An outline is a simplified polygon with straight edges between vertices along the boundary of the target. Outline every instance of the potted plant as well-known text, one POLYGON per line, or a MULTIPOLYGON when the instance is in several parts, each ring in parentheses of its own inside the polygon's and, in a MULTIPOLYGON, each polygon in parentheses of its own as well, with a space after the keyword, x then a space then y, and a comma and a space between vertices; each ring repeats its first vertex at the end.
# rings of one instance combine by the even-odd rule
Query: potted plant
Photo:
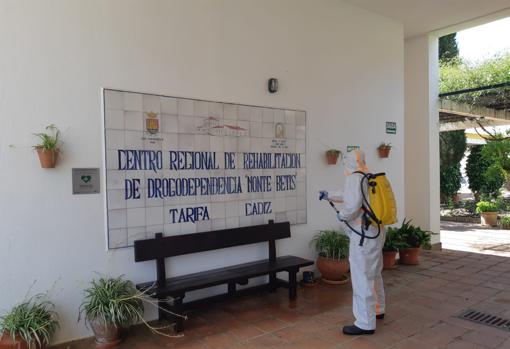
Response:
POLYGON ((386 143, 382 142, 377 148, 379 155, 380 158, 388 158, 389 156, 390 151, 392 147, 390 143, 386 143))
POLYGON ((497 226, 498 208, 497 204, 489 201, 481 201, 476 204, 476 212, 480 214, 481 220, 482 225, 489 226, 497 226))
POLYGON ((46 299, 45 295, 39 294, 12 308, 10 312, 0 317, 0 348, 25 349, 42 349, 49 345, 51 338, 58 327, 58 317, 54 309, 55 307, 53 303, 46 299))
POLYGON ((406 222, 405 218, 401 225, 398 229, 398 233, 401 244, 399 248, 399 260, 400 264, 411 265, 415 265, 419 264, 419 252, 421 247, 430 248, 432 232, 423 230, 419 227, 412 225, 410 220, 406 222))
POLYGON ((34 146, 36 150, 39 157, 40 163, 42 168, 54 168, 56 165, 57 159, 60 153, 60 148, 61 144, 60 137, 60 132, 56 126, 51 124, 46 127, 47 133, 39 133, 33 134, 40 139, 40 143, 34 146))
POLYGON ((118 345, 121 341, 121 329, 125 329, 143 318, 143 304, 138 292, 132 282, 125 279, 121 276, 117 278, 110 278, 102 277, 97 280, 92 280, 90 285, 85 291, 85 299, 80 307, 79 320, 84 314, 86 323, 90 325, 94 333, 97 347, 100 348, 110 348, 118 345))
POLYGON ((348 252, 349 250, 349 238, 342 233, 334 230, 324 230, 317 233, 311 242, 318 253, 318 256, 316 264, 323 281, 330 284, 338 284, 347 282, 348 279, 346 275, 349 270, 348 252))
POLYGON ((385 242, 383 248, 383 269, 393 269, 397 267, 396 262, 396 256, 398 251, 403 245, 400 239, 399 229, 394 227, 389 227, 386 233, 385 242))
POLYGON ((501 228, 504 229, 509 230, 510 228, 510 216, 503 216, 500 218, 501 228))
POLYGON ((329 165, 333 165, 336 164, 339 157, 341 153, 341 151, 336 149, 330 149, 326 151, 326 156, 327 162, 329 165))

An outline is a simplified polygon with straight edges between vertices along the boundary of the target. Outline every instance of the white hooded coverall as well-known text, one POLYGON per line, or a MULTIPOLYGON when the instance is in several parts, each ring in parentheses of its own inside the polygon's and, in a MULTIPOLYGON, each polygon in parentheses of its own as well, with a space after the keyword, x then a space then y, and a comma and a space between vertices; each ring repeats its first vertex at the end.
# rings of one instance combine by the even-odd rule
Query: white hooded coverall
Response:
MULTIPOLYGON (((365 238, 363 246, 359 246, 361 237, 351 230, 346 224, 342 223, 346 232, 350 238, 349 257, 353 294, 353 313, 356 320, 354 325, 363 330, 376 330, 376 315, 385 313, 385 299, 382 275, 382 250, 384 243, 384 227, 381 226, 381 235, 375 239, 365 238)), ((344 159, 344 165, 346 177, 344 192, 338 191, 328 192, 328 200, 341 201, 338 207, 339 213, 339 219, 347 221, 356 231, 361 232, 362 216, 361 208, 362 204, 361 181, 364 175, 354 172, 358 171, 367 172, 363 151, 355 150, 348 153, 344 159)), ((372 225, 364 231, 367 236, 376 236, 378 227, 372 225)), ((368 200, 366 180, 363 187, 368 200)))

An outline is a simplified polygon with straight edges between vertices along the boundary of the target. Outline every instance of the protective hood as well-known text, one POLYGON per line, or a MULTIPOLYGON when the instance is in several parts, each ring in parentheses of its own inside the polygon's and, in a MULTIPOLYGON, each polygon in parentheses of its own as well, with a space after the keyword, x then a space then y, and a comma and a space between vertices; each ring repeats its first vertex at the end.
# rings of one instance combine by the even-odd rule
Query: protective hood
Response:
POLYGON ((365 155, 363 151, 359 150, 353 150, 346 154, 343 160, 344 164, 344 171, 346 176, 347 176, 357 171, 365 172, 365 173, 369 172, 365 160, 365 155))

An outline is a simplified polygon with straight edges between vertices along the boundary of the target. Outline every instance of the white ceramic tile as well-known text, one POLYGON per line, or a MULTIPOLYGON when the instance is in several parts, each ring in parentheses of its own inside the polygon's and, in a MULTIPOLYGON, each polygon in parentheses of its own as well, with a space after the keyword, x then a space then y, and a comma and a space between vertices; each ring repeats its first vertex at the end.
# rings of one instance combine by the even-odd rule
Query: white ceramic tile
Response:
POLYGON ((238 116, 238 109, 237 105, 231 104, 224 104, 224 110, 223 115, 224 119, 231 120, 237 120, 238 116))
MULTIPOLYGON (((275 124, 271 123, 264 122, 262 125, 262 137, 267 138, 273 139, 274 137, 274 125, 275 124)), ((269 145, 272 143, 268 142, 266 143, 269 145)))
POLYGON ((263 139, 261 138, 250 138, 250 151, 253 152, 262 152, 263 147, 262 146, 263 139))
POLYGON ((252 224, 252 217, 250 216, 240 216, 239 219, 239 227, 244 227, 253 225, 252 224))
POLYGON ((250 120, 251 108, 252 107, 240 105, 238 107, 238 120, 250 121, 248 120, 250 120))
POLYGON ((178 110, 177 99, 172 97, 162 97, 160 98, 161 108, 161 113, 163 114, 178 115, 178 110))
POLYGON ((280 198, 276 198, 272 200, 273 213, 274 212, 283 212, 286 210, 286 206, 285 205, 286 201, 284 197, 280 198))
POLYGON ((106 109, 113 109, 122 110, 123 108, 123 96, 122 92, 109 90, 104 90, 104 97, 105 105, 106 109))
POLYGON ((296 128, 294 124, 286 124, 286 138, 289 139, 295 139, 296 137, 296 128))
MULTIPOLYGON (((296 143, 296 147, 295 149, 296 153, 305 153, 306 151, 306 142, 303 140, 297 140, 296 143)), ((303 164, 302 165, 303 167, 303 164)))
POLYGON ((211 222, 211 229, 214 230, 221 230, 226 229, 226 221, 223 217, 223 219, 213 219, 211 222))
POLYGON ((207 220, 205 221, 200 221, 195 223, 196 225, 196 232, 207 232, 212 230, 212 226, 211 221, 207 220))
POLYGON ((235 201, 228 201, 224 203, 225 207, 226 218, 227 217, 236 217, 240 215, 239 212, 239 205, 237 200, 235 201))
POLYGON ((188 234, 195 233, 197 232, 197 228, 196 223, 188 222, 184 222, 186 223, 181 223, 181 234, 188 234))
POLYGON ((121 189, 115 189, 111 190, 108 190, 107 195, 107 199, 108 208, 109 210, 120 209, 126 209, 125 191, 121 189))
POLYGON ((143 111, 143 101, 142 94, 136 93, 134 93, 124 92, 123 97, 123 104, 124 108, 122 108, 126 111, 136 111, 140 112, 143 111))
POLYGON ((217 118, 223 118, 223 105, 222 103, 214 102, 209 102, 208 105, 208 110, 209 116, 217 118))
POLYGON ((124 171, 114 170, 107 170, 107 188, 110 189, 123 189, 124 187, 125 173, 124 171))
POLYGON ((218 152, 224 151, 223 150, 223 137, 215 136, 211 136, 210 141, 210 147, 211 151, 218 152))
POLYGON ((287 211, 286 213, 286 217, 290 224, 296 224, 297 222, 297 211, 287 211))
POLYGON ((262 137, 262 123, 260 122, 250 122, 250 136, 253 137, 262 137))
POLYGON ((105 128, 108 129, 115 129, 120 130, 124 129, 124 112, 121 110, 115 110, 107 109, 105 112, 105 128))
POLYGON ((128 239, 127 230, 124 228, 120 229, 110 229, 109 232, 108 242, 109 244, 109 248, 113 248, 111 249, 126 247, 128 244, 128 239))
POLYGON ((229 229, 238 228, 239 226, 239 217, 229 217, 225 219, 226 223, 226 228, 229 229))
POLYGON ((304 126, 296 126, 296 139, 304 140, 306 137, 306 127, 304 126))
POLYGON ((141 188, 142 185, 146 185, 145 184, 142 178, 140 182, 140 187, 138 190, 138 198, 131 198, 127 200, 126 201, 126 207, 129 208, 141 208, 146 206, 146 189, 141 188))
POLYGON ((158 138, 159 139, 146 138, 144 141, 144 149, 147 150, 161 151, 162 149, 163 142, 162 139, 158 138))
POLYGON ((285 110, 285 121, 287 124, 291 124, 295 125, 296 118, 295 117, 295 111, 289 110, 285 110))
POLYGON ((226 217, 225 212, 225 203, 221 202, 217 202, 219 203, 211 203, 209 211, 209 215, 211 219, 225 218, 226 217))
POLYGON ((263 112, 263 108, 255 107, 251 107, 250 114, 250 121, 255 122, 262 122, 263 112))
POLYGON ((267 223, 263 215, 255 215, 253 216, 252 217, 252 225, 260 225, 265 224, 267 223))
POLYGON ((135 150, 143 150, 144 148, 143 132, 139 131, 126 131, 125 134, 125 145, 126 149, 135 150))
POLYGON ((297 199, 297 209, 300 210, 306 209, 306 197, 304 196, 298 196, 297 199))
POLYGON ((238 139, 237 137, 229 136, 225 136, 227 137, 223 137, 224 147, 224 151, 227 152, 237 152, 238 150, 238 139))
POLYGON ((285 111, 280 109, 276 109, 275 111, 274 109, 274 122, 281 122, 285 123, 285 111))
POLYGON ((192 134, 196 133, 196 125, 195 118, 191 116, 181 115, 180 114, 178 118, 179 126, 179 133, 192 134))
POLYGON ((296 210, 297 206, 297 201, 295 196, 290 196, 292 197, 286 197, 286 209, 287 211, 292 210, 296 210))
POLYGON ((123 149, 125 145, 124 135, 124 131, 118 130, 106 130, 106 148, 109 149, 123 149))
POLYGON ((140 131, 144 131, 144 124, 145 120, 144 120, 142 112, 131 111, 127 111, 124 113, 125 123, 125 129, 127 130, 140 131))
POLYGON ((144 208, 130 208, 132 209, 127 209, 127 225, 128 227, 132 227, 145 226, 146 224, 146 215, 145 213, 146 209, 144 208))
POLYGON ((160 114, 161 110, 160 98, 159 96, 151 95, 143 95, 143 111, 146 112, 153 112, 159 114, 160 114))
POLYGON ((275 223, 285 222, 288 221, 287 216, 287 212, 279 212, 275 214, 275 223))
POLYGON ((268 108, 263 108, 263 112, 262 121, 266 123, 274 123, 274 109, 268 108))
POLYGON ((130 227, 127 229, 128 241, 128 245, 133 245, 135 240, 143 240, 147 238, 146 227, 144 226, 142 227, 130 227))
POLYGON ((179 131, 179 127, 178 116, 174 115, 162 114, 161 119, 163 132, 168 133, 178 133, 179 131))
POLYGON ((180 98, 177 102, 178 108, 178 115, 181 116, 190 116, 194 115, 194 102, 193 100, 180 98))
POLYGON ((158 233, 163 233, 164 231, 164 226, 162 225, 151 225, 146 227, 147 237, 148 238, 155 238, 155 234, 158 233))
POLYGON ((180 235, 181 233, 181 225, 180 223, 177 223, 173 224, 165 224, 164 227, 164 235, 167 236, 171 236, 180 235))
POLYGON ((207 117, 209 116, 208 109, 208 102, 196 100, 194 102, 193 100, 194 111, 194 115, 196 116, 203 117, 207 117))
POLYGON ((179 145, 179 150, 184 151, 193 151, 194 149, 194 137, 187 136, 183 135, 179 135, 178 143, 179 145))
POLYGON ((126 210, 122 209, 118 209, 120 210, 108 210, 108 225, 109 229, 124 228, 126 227, 126 210))
POLYGON ((164 200, 163 198, 153 197, 148 197, 149 193, 148 193, 145 200, 146 202, 146 207, 152 207, 163 206, 164 204, 164 200))
POLYGON ((211 136, 207 135, 202 135, 198 134, 194 136, 194 150, 199 151, 209 151, 210 149, 210 140, 211 136))
POLYGON ((163 158, 163 167, 165 168, 169 168, 169 151, 174 151, 178 150, 178 142, 179 138, 178 134, 164 134, 162 138, 163 138, 162 144, 163 158))
POLYGON ((159 225, 163 224, 163 207, 150 207, 146 209, 146 224, 149 225, 159 225))
POLYGON ((303 111, 296 111, 295 114, 295 120, 296 126, 305 126, 306 124, 306 113, 303 111))
POLYGON ((117 150, 108 150, 107 148, 106 153, 106 169, 109 170, 118 169, 118 163, 117 150))

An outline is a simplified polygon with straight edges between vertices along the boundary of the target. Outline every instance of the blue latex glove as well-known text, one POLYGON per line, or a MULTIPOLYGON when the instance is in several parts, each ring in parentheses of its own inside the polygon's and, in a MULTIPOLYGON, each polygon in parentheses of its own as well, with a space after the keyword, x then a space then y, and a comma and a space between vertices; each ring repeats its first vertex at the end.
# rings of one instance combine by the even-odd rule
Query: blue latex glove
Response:
POLYGON ((326 191, 319 191, 319 200, 328 200, 328 192, 326 191))

